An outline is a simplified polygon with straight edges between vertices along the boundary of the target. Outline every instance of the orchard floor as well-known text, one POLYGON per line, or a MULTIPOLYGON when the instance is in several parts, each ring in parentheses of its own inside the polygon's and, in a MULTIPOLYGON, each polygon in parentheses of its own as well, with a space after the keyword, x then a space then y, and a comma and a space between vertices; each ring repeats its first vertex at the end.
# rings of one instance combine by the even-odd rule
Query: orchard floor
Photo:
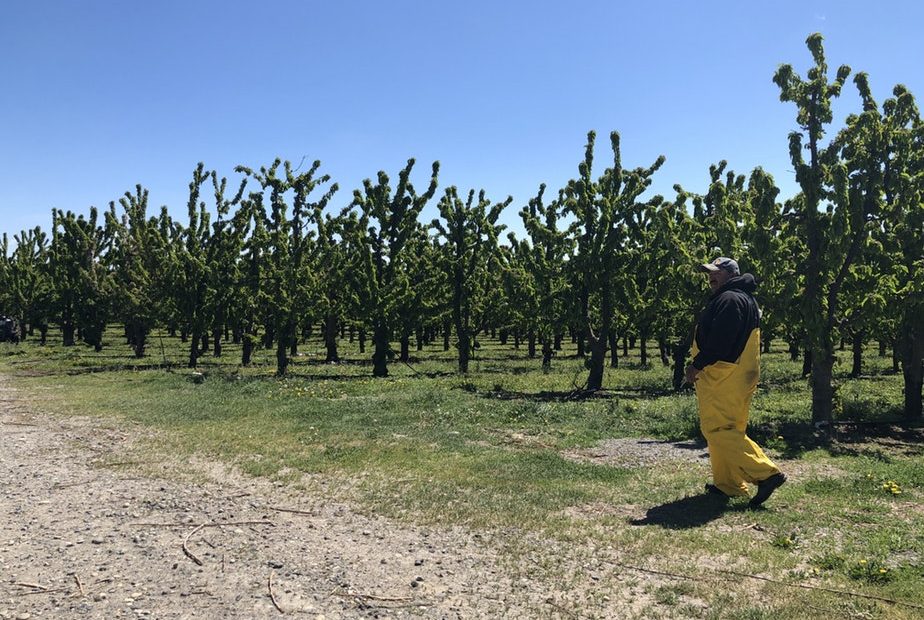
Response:
POLYGON ((505 532, 477 532, 462 528, 416 527, 361 513, 349 505, 333 503, 241 474, 221 464, 200 460, 181 462, 160 454, 155 464, 120 460, 146 430, 115 426, 103 419, 52 416, 31 405, 28 396, 1 380, 0 393, 0 618, 275 618, 281 615, 314 618, 442 618, 633 617, 653 606, 652 593, 671 578, 646 572, 616 570, 613 550, 564 548, 558 541, 532 539, 526 566, 510 567, 505 548, 505 532), (583 577, 565 589, 555 576, 562 570, 583 577))

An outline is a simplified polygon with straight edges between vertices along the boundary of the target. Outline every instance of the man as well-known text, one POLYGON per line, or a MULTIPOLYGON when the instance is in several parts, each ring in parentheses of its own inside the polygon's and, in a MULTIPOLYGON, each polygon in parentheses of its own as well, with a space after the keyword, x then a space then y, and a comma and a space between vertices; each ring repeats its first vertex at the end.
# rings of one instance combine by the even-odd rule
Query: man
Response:
POLYGON ((695 386, 702 430, 708 444, 714 484, 706 484, 707 491, 725 497, 748 496, 747 482, 757 484, 757 492, 750 502, 751 507, 761 506, 786 479, 779 469, 746 434, 749 408, 759 378, 760 331, 759 327, 760 311, 753 296, 757 284, 751 274, 741 275, 737 261, 726 257, 721 257, 698 268, 707 273, 712 296, 698 322, 693 349, 694 360, 686 369, 686 381, 695 386))

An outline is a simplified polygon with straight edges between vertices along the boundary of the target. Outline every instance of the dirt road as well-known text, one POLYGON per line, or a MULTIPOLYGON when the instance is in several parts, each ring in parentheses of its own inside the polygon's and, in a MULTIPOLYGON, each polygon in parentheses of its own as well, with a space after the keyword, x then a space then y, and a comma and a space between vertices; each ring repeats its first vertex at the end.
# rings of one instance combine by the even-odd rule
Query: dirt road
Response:
POLYGON ((630 615, 645 605, 645 578, 624 585, 591 555, 537 543, 542 555, 512 567, 500 551, 505 533, 479 533, 460 528, 417 527, 359 513, 354 507, 244 476, 214 462, 182 463, 182 477, 175 462, 135 463, 122 461, 143 431, 92 418, 50 416, 41 410, 41 398, 21 393, 0 376, 0 618, 313 618, 469 618, 606 617, 630 615), (579 575, 580 582, 559 583, 560 575, 579 575))

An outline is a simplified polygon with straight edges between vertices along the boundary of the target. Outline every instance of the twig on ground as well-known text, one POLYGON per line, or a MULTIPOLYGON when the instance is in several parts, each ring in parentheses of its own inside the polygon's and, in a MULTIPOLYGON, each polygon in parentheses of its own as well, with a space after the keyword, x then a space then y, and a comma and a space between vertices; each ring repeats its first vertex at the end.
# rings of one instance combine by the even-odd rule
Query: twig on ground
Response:
POLYGON ((190 537, 205 527, 205 524, 200 524, 188 533, 185 537, 182 544, 182 549, 185 554, 195 563, 200 566, 203 566, 203 562, 189 550, 188 545, 190 537))
POLYGON ((24 592, 19 593, 19 596, 25 596, 41 594, 49 594, 62 592, 65 590, 58 588, 54 589, 48 589, 36 590, 24 592))
POLYGON ((26 582, 16 582, 16 583, 11 584, 15 586, 31 588, 39 590, 46 591, 50 589, 45 586, 38 584, 26 582))
POLYGON ((81 596, 86 596, 86 593, 83 586, 78 574, 75 572, 73 575, 79 590, 81 596))
POLYGON ((178 527, 183 528, 197 525, 203 527, 241 526, 246 525, 266 525, 275 526, 274 522, 266 520, 260 520, 256 521, 220 522, 210 522, 198 524, 192 523, 167 523, 143 522, 129 523, 128 526, 135 527, 178 527))
MULTIPOLYGON (((713 569, 711 572, 764 581, 785 587, 798 588, 824 592, 873 600, 916 609, 924 609, 924 605, 919 605, 914 603, 851 591, 834 589, 821 586, 815 586, 803 583, 791 583, 767 577, 724 569, 713 569)), ((703 580, 703 575, 686 575, 654 570, 615 562, 616 565, 638 571, 681 579, 692 580, 703 580)))
POLYGON ((268 508, 275 511, 302 515, 311 516, 317 516, 317 513, 312 511, 306 511, 295 509, 286 508, 269 506, 268 508))
MULTIPOLYGON (((226 522, 202 523, 195 526, 185 537, 182 544, 182 549, 185 555, 186 555, 199 566, 203 566, 202 560, 192 553, 188 546, 190 538, 203 528, 210 527, 218 527, 234 525, 275 525, 272 521, 262 521, 226 522)), ((174 526, 171 524, 140 524, 151 526, 174 526)), ((192 524, 181 524, 187 527, 192 524)), ((210 545, 214 547, 211 543, 206 543, 210 545)))
POLYGON ((545 602, 549 605, 561 612, 562 612, 571 617, 576 618, 580 618, 580 616, 575 612, 555 602, 552 598, 548 598, 545 602))
POLYGON ((362 602, 366 600, 371 600, 383 602, 405 602, 412 601, 413 597, 398 597, 382 596, 369 594, 346 592, 342 592, 335 590, 331 594, 345 598, 350 598, 362 602))
POLYGON ((51 488, 52 490, 56 490, 73 487, 82 486, 96 482, 100 478, 96 478, 79 482, 53 485, 51 488))
POLYGON ((771 578, 728 570, 719 569, 715 569, 717 572, 764 581, 778 585, 789 587, 795 587, 812 590, 822 591, 842 595, 851 596, 884 602, 896 605, 919 609, 924 609, 924 605, 920 605, 912 603, 874 595, 865 594, 858 592, 834 589, 821 586, 814 586, 803 583, 789 583, 771 578))
POLYGON ((273 587, 273 583, 274 571, 271 571, 268 580, 268 588, 270 597, 273 603, 276 608, 281 614, 285 614, 285 612, 280 605, 275 595, 273 587))

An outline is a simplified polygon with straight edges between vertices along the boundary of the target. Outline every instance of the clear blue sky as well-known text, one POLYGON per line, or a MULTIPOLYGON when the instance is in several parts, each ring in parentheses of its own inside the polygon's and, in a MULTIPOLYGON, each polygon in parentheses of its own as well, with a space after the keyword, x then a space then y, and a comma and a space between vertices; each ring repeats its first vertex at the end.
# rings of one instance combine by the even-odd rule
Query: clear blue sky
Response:
MULTIPOLYGON (((778 64, 791 63, 803 74, 811 60, 803 41, 811 32, 823 32, 831 72, 841 63, 869 73, 876 98, 884 100, 899 81, 924 99, 924 7, 918 0, 895 2, 826 1, 616 2, 374 0, 358 1, 235 0, 131 2, 120 0, 5 2, 0 12, 0 229, 11 234, 39 224, 47 231, 52 207, 86 213, 91 204, 103 208, 139 182, 150 190, 151 212, 166 203, 175 217, 184 218, 187 184, 197 161, 235 180, 234 165, 261 166, 278 157, 296 162, 317 159, 342 188, 333 204, 346 206, 355 187, 382 168, 394 176, 409 156, 417 158, 416 184, 425 186, 431 161, 441 160, 441 187, 484 188, 493 199, 515 198, 504 219, 519 229, 516 212, 545 181, 553 191, 575 176, 589 129, 598 131, 597 171, 611 163, 607 136, 612 129, 621 132, 624 166, 648 165, 661 153, 668 159, 656 176, 655 189, 671 197, 673 183, 704 192, 708 166, 721 159, 743 174, 759 164, 772 173, 787 196, 796 191, 787 152, 787 135, 795 126, 793 105, 781 103, 771 78, 778 64)), ((859 108, 852 83, 838 108, 842 114, 859 108)))

